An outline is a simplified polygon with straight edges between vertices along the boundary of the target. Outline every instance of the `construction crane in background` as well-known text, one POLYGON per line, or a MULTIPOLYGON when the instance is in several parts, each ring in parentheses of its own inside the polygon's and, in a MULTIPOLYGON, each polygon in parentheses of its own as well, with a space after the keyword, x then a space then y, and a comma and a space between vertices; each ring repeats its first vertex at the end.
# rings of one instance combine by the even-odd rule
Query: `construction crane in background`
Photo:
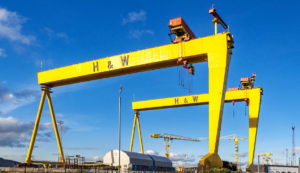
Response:
MULTIPOLYGON (((264 153, 266 152, 262 153, 256 153, 255 156, 257 156, 258 160, 258 168, 257 166, 258 170, 259 173, 260 160, 260 157, 263 157, 264 162, 266 159, 266 156, 271 156, 274 154, 270 153, 264 153)), ((266 163, 262 163, 264 164, 266 163)))
MULTIPOLYGON (((274 154, 270 153, 262 152, 264 153, 257 153, 254 155, 258 157, 258 166, 260 163, 260 158, 261 156, 263 160, 268 160, 266 158, 267 156, 271 156, 274 154)), ((263 162, 264 165, 266 162, 263 162)))
POLYGON ((262 164, 265 165, 269 164, 267 165, 273 165, 273 159, 269 157, 264 157, 262 158, 263 162, 262 164))
POLYGON ((238 167, 239 161, 239 140, 248 140, 248 138, 240 137, 239 137, 235 134, 230 135, 221 137, 219 138, 222 140, 233 140, 234 142, 234 163, 238 164, 237 165, 238 167))
POLYGON ((199 142, 203 140, 208 140, 208 138, 201 138, 195 139, 187 137, 180 136, 178 135, 166 134, 160 135, 162 134, 151 134, 150 137, 153 138, 163 138, 164 140, 164 147, 165 155, 168 159, 170 156, 170 141, 175 139, 176 140, 181 140, 190 141, 199 142))
POLYGON ((295 126, 292 126, 292 154, 291 165, 292 167, 295 163, 295 154, 296 156, 295 149, 295 131, 294 133, 295 129, 295 126))

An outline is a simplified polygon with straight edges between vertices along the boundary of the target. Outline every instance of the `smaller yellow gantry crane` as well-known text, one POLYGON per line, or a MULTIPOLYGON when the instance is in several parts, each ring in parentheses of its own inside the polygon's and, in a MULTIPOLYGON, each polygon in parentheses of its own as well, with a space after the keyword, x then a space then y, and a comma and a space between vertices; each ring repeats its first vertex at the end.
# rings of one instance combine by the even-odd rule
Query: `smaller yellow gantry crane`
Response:
POLYGON ((208 140, 208 138, 201 138, 195 139, 187 137, 180 136, 178 135, 166 134, 160 135, 162 134, 151 134, 150 137, 153 138, 163 138, 164 140, 164 145, 165 155, 168 159, 170 156, 170 141, 176 139, 174 140, 179 140, 192 141, 199 142, 203 140, 208 140))
POLYGON ((241 140, 248 140, 248 138, 245 138, 239 137, 235 134, 230 135, 221 137, 219 138, 222 140, 233 140, 234 142, 234 163, 238 164, 237 165, 238 168, 239 166, 239 145, 238 141, 241 140))

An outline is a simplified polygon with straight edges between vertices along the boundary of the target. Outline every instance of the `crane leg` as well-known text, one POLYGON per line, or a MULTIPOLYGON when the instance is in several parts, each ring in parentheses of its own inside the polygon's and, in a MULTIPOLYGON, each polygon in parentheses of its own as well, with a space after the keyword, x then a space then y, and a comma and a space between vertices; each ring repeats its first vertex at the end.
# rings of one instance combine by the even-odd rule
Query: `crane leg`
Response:
POLYGON ((49 91, 46 93, 49 106, 51 114, 53 125, 55 132, 56 137, 59 150, 61 158, 61 162, 64 163, 65 163, 63 151, 62 145, 60 139, 59 133, 58 130, 55 116, 53 107, 50 95, 50 92, 49 91))
POLYGON ((53 125, 55 132, 58 146, 60 153, 61 158, 61 162, 57 162, 55 163, 64 164, 65 162, 64 157, 63 150, 60 139, 59 134, 57 127, 55 116, 51 99, 50 95, 50 91, 48 86, 44 86, 43 85, 42 90, 43 91, 39 107, 35 124, 31 139, 29 148, 28 153, 26 158, 25 163, 29 164, 30 163, 45 163, 45 161, 32 161, 31 158, 32 153, 34 146, 35 141, 38 130, 39 125, 42 112, 45 100, 46 96, 47 97, 50 110, 52 119, 53 125))
POLYGON ((140 123, 138 113, 137 115, 137 123, 138 127, 139 137, 140 141, 141 153, 144 154, 143 145, 141 131, 140 127, 140 123))
POLYGON ((128 151, 132 152, 133 145, 135 132, 136 122, 138 114, 136 110, 135 113, 133 125, 132 134, 130 146, 130 150, 128 151))
POLYGON ((231 49, 222 47, 221 45, 215 45, 215 51, 211 51, 212 53, 208 54, 208 59, 209 81, 209 153, 203 157, 200 161, 200 165, 206 167, 222 167, 223 163, 221 159, 218 154, 218 150, 220 133, 222 120, 224 101, 226 89, 227 79, 229 66, 231 58, 231 49))
POLYGON ((42 112, 45 100, 46 93, 47 91, 43 89, 43 91, 39 107, 37 115, 36 120, 33 131, 29 147, 27 156, 25 162, 26 163, 31 163, 31 157, 34 146, 35 140, 37 133, 39 125, 40 119, 42 112))
POLYGON ((249 162, 247 166, 248 171, 253 163, 255 149, 256 141, 257 131, 259 116, 260 107, 261 97, 261 93, 256 93, 258 94, 252 94, 249 99, 250 100, 249 105, 249 162))

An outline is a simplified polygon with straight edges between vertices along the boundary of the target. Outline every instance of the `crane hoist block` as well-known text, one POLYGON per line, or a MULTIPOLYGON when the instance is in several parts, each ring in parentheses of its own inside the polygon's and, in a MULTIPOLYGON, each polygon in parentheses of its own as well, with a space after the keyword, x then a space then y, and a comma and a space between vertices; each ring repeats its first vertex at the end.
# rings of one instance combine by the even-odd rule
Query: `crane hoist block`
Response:
POLYGON ((173 43, 177 43, 183 41, 187 41, 196 38, 195 34, 193 33, 184 20, 180 17, 174 19, 171 19, 169 22, 170 34, 169 32, 170 38, 172 34, 175 34, 176 36, 176 38, 174 39, 171 38, 171 40, 173 43))

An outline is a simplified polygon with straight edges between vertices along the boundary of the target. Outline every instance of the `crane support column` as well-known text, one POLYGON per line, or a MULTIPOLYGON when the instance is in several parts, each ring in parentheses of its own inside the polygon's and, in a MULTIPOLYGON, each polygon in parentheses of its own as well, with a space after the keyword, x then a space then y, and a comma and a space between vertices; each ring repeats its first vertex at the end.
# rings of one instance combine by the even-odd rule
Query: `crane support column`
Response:
POLYGON ((222 167, 223 163, 218 154, 219 140, 221 127, 225 95, 227 82, 228 71, 231 58, 231 50, 223 47, 223 51, 221 48, 218 52, 211 53, 208 55, 209 81, 209 153, 200 160, 200 164, 204 166, 204 165, 211 166, 222 167))
POLYGON ((139 139, 140 141, 141 153, 144 153, 143 146, 142 137, 140 127, 139 116, 139 112, 137 111, 135 111, 135 113, 133 125, 132 136, 131 138, 130 149, 129 151, 132 152, 133 145, 135 132, 135 128, 136 124, 138 125, 139 139))
POLYGON ((141 152, 143 155, 144 153, 143 147, 142 138, 140 126, 139 116, 137 113, 137 122, 138 128, 140 142, 141 152))
POLYGON ((42 91, 43 91, 40 103, 36 120, 32 135, 32 136, 29 147, 28 153, 26 158, 25 163, 29 164, 32 163, 40 163, 47 164, 51 163, 58 164, 63 164, 65 163, 62 145, 61 144, 59 133, 57 127, 55 116, 51 99, 50 94, 50 88, 47 86, 42 86, 42 91), (55 130, 56 138, 58 146, 60 153, 61 158, 61 162, 55 162, 37 161, 32 161, 31 159, 32 153, 34 146, 35 141, 37 134, 41 116, 45 100, 45 97, 47 97, 48 102, 51 115, 54 129, 55 130))
POLYGON ((247 170, 253 163, 254 155, 256 143, 257 130, 259 117, 260 109, 261 99, 260 95, 254 93, 250 95, 249 100, 249 162, 247 166, 247 170))
POLYGON ((128 151, 132 152, 133 145, 135 132, 135 128, 136 124, 137 114, 138 114, 136 110, 135 113, 133 125, 132 134, 130 146, 130 150, 128 151))
POLYGON ((57 141, 57 143, 59 150, 61 158, 61 162, 63 163, 65 162, 64 157, 62 145, 60 139, 59 133, 58 130, 55 116, 53 107, 50 95, 50 94, 49 90, 48 92, 46 92, 47 97, 50 111, 52 119, 53 126, 55 133, 57 141))
POLYGON ((44 104, 46 93, 47 92, 43 89, 42 95, 38 111, 35 124, 32 135, 29 147, 27 156, 25 162, 26 163, 31 163, 31 157, 34 146, 35 140, 37 133, 39 125, 40 119, 42 112, 44 104))

